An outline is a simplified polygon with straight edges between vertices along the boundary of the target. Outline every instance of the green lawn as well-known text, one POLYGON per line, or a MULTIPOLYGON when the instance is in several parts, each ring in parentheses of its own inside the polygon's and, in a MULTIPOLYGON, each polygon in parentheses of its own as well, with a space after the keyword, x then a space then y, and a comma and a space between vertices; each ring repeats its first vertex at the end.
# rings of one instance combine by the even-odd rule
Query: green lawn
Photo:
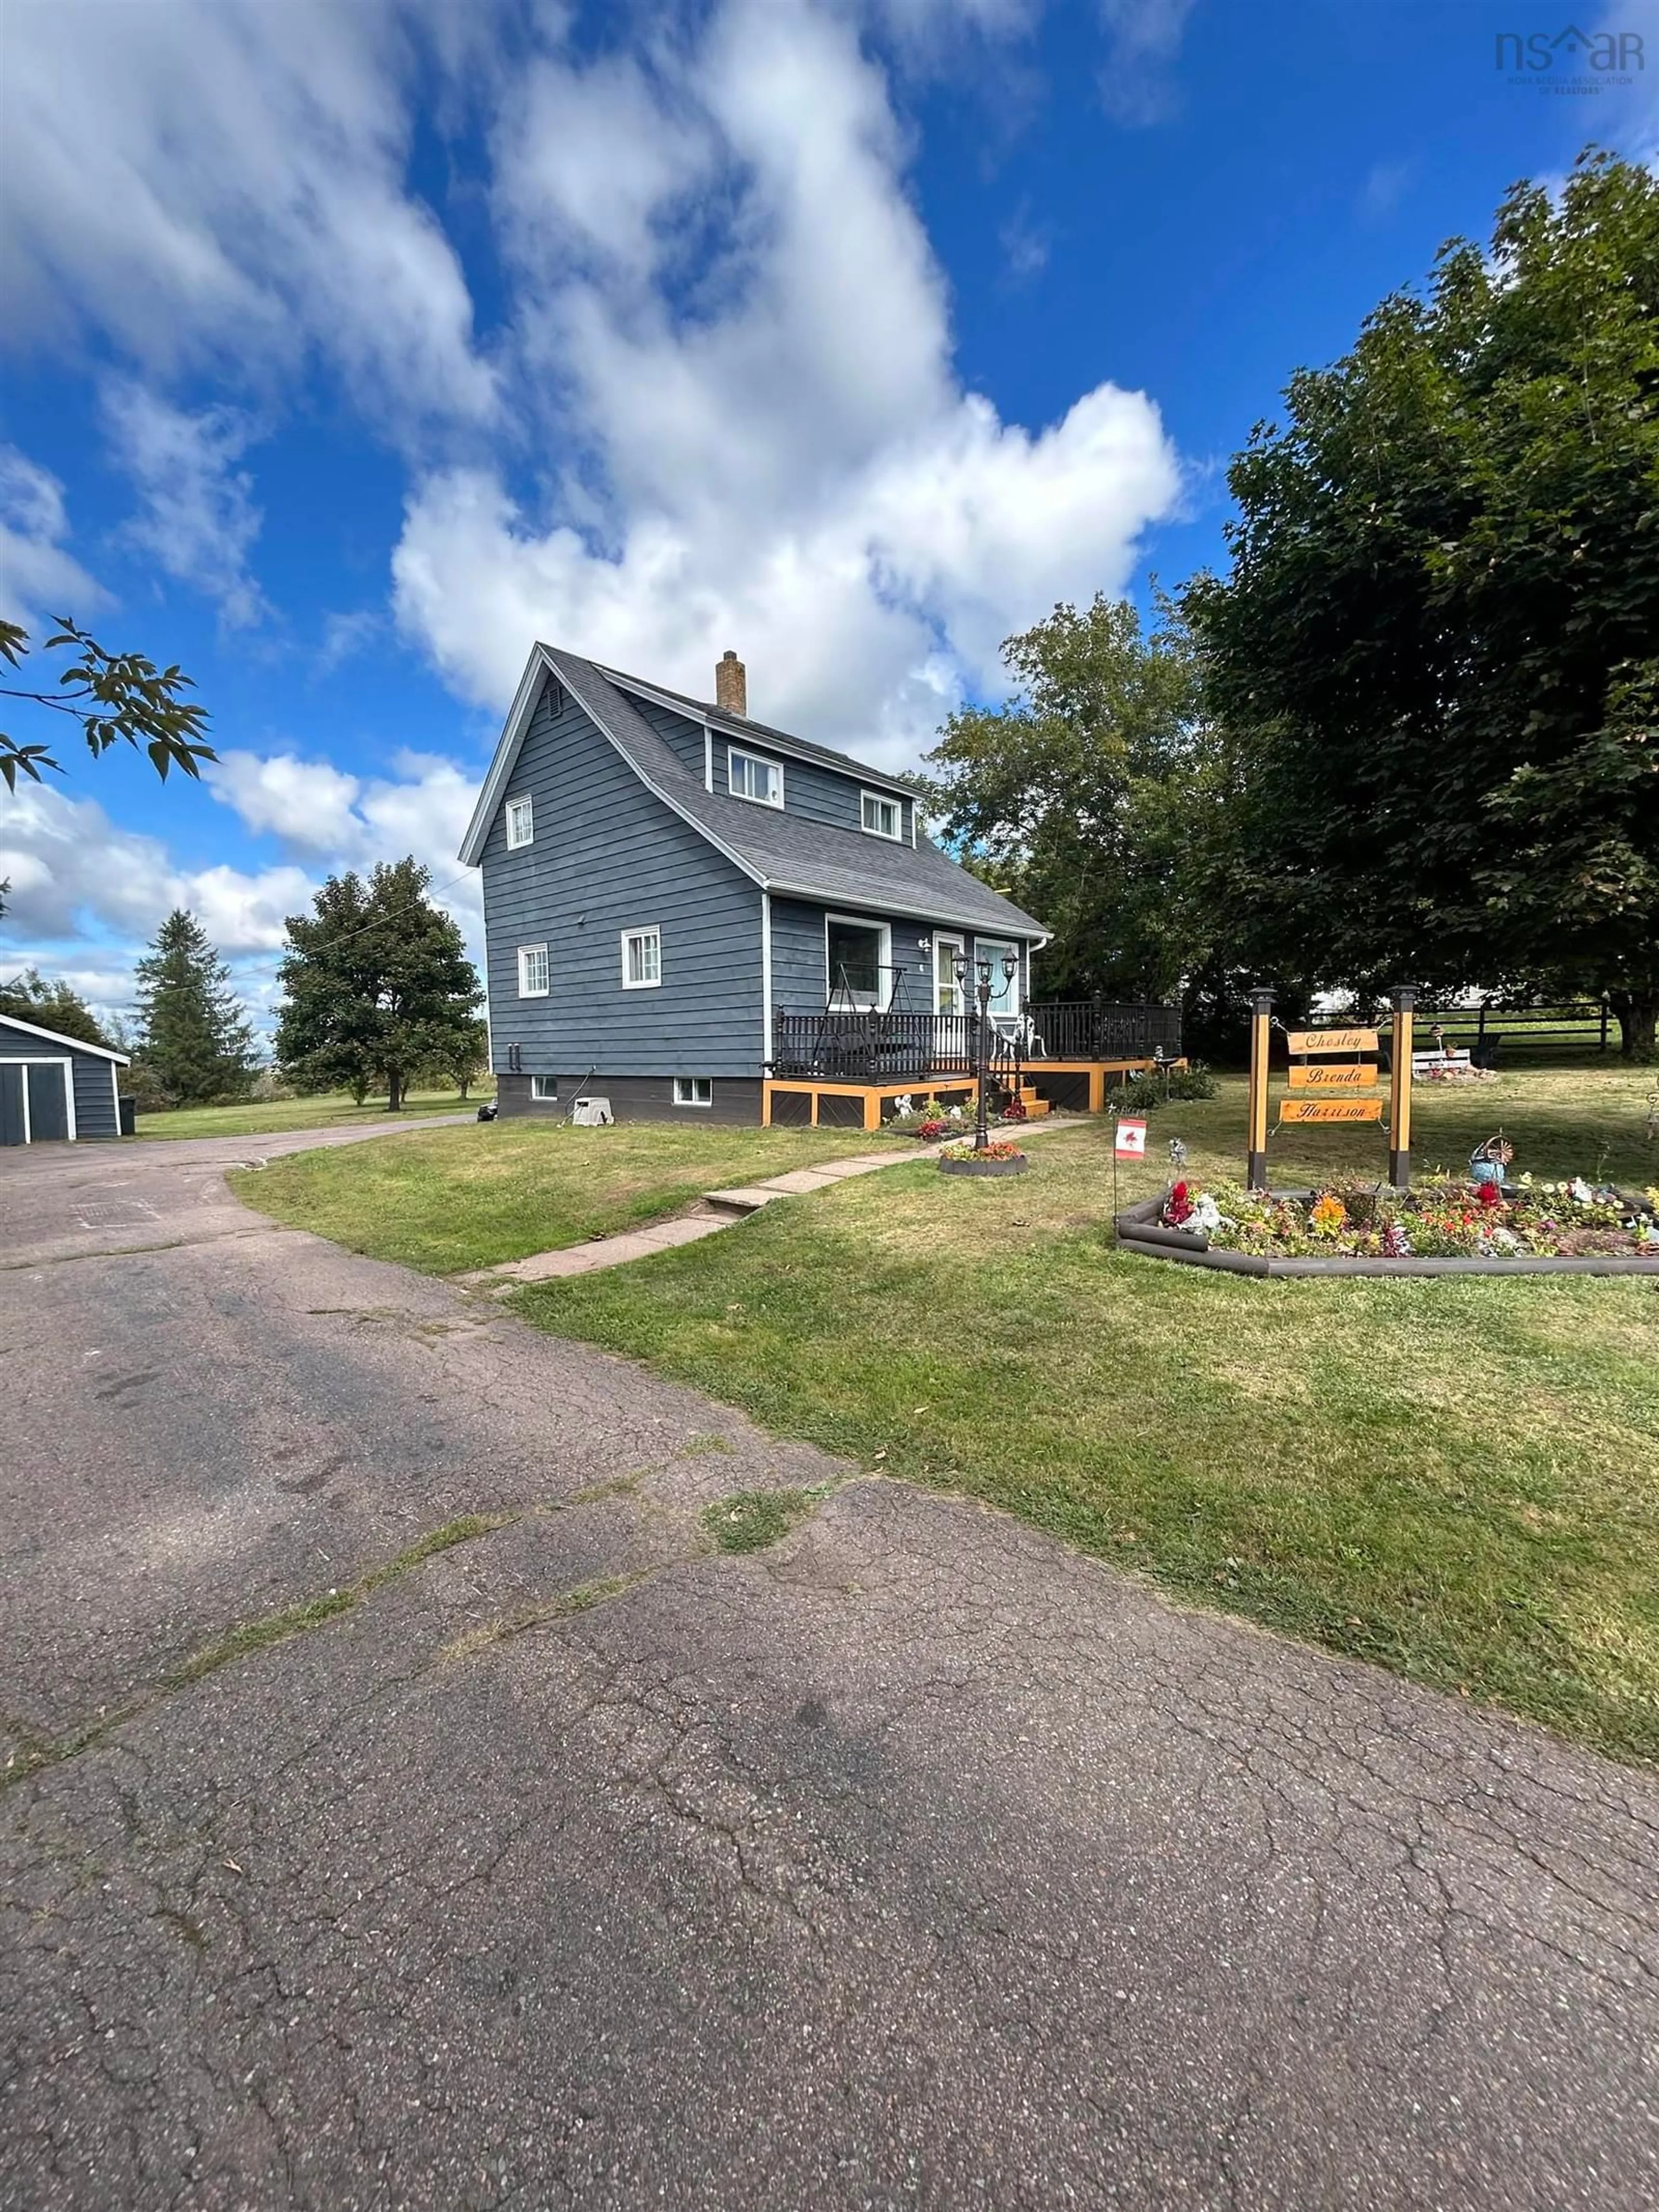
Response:
MULTIPOLYGON (((384 1097, 357 1108, 347 1093, 337 1093, 260 1103, 241 1103, 180 1109, 158 1113, 140 1113, 136 1133, 146 1139, 269 1134, 319 1127, 365 1126, 392 1119, 384 1097)), ((410 1115, 465 1112, 475 1113, 481 1098, 491 1095, 489 1087, 464 1102, 454 1092, 419 1092, 407 1098, 404 1111, 410 1115)))
MULTIPOLYGON (((1528 1715, 1621 1756, 1659 1760, 1659 1284, 1632 1279, 1253 1281, 1116 1256, 1107 1240, 1112 1172, 1105 1131, 1096 1127, 1032 1145, 1032 1172, 1016 1183, 946 1181, 921 1162, 772 1209, 730 1234, 624 1268, 516 1292, 517 1310, 546 1330, 597 1341, 744 1407, 776 1432, 810 1438, 876 1469, 974 1495, 1194 1599, 1528 1715)), ((1418 1162, 1455 1164, 1501 1124, 1517 1142, 1517 1167, 1659 1182, 1659 1149, 1643 1138, 1652 1076, 1581 1071, 1517 1073, 1474 1095, 1427 1091, 1419 1097, 1418 1162)), ((1169 1136, 1188 1141, 1197 1176, 1240 1170, 1243 1087, 1231 1081, 1218 1102, 1170 1106, 1153 1117, 1154 1159, 1123 1177, 1124 1199, 1156 1188, 1169 1136)), ((1274 1171, 1285 1183, 1383 1162, 1375 1132, 1299 1131, 1274 1171)))
POLYGON ((854 1132, 629 1122, 594 1129, 552 1121, 525 1121, 452 1127, 295 1155, 230 1178, 244 1201, 285 1223, 315 1231, 356 1251, 438 1273, 464 1271, 569 1245, 671 1215, 709 1188, 741 1183, 823 1159, 845 1158, 886 1141, 854 1132))

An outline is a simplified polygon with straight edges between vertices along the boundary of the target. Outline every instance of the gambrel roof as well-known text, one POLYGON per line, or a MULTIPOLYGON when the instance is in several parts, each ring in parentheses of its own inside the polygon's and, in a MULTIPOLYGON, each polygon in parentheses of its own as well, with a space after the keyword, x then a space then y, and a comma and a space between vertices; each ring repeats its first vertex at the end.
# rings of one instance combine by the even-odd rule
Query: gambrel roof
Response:
POLYGON ((907 786, 842 755, 540 642, 534 647, 459 856, 468 865, 477 865, 548 674, 555 677, 645 785, 762 888, 775 894, 875 909, 1027 939, 1046 939, 1044 926, 962 867, 919 831, 914 848, 708 790, 639 713, 628 692, 659 698, 734 737, 820 763, 877 789, 903 793, 907 786))

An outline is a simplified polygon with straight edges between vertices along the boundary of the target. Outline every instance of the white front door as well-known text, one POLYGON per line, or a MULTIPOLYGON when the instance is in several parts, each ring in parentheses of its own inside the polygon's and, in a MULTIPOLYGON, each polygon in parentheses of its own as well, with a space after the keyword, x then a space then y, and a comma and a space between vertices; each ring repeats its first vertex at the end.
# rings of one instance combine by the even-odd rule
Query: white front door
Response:
POLYGON ((963 1010, 963 988, 957 979, 954 963, 964 952, 963 939, 935 933, 933 941, 934 975, 934 1012, 942 1015, 960 1015, 963 1010))

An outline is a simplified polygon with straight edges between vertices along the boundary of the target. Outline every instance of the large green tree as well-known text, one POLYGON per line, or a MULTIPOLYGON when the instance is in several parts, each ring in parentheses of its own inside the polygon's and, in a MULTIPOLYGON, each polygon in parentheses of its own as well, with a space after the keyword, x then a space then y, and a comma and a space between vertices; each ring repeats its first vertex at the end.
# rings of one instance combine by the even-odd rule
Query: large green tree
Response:
POLYGON ((1322 981, 1369 990, 1391 980, 1608 993, 1630 1055, 1651 1055, 1659 1008, 1659 180, 1642 167, 1593 153, 1559 191, 1516 186, 1500 207, 1489 251, 1457 240, 1443 249, 1425 294, 1385 300, 1344 359, 1291 380, 1282 424, 1261 425, 1232 467, 1231 574, 1194 581, 1182 602, 1206 659, 1210 699, 1246 769, 1235 806, 1229 902, 1241 942, 1264 968, 1312 969, 1322 981))
POLYGON ((30 968, 0 983, 0 1012, 88 1043, 108 1047, 112 1042, 84 1000, 65 980, 44 980, 36 969, 30 968))
POLYGON ((400 1109, 408 1083, 418 1069, 453 1063, 476 1046, 477 1013, 484 994, 457 925, 427 897, 430 872, 410 858, 377 866, 366 883, 356 872, 327 880, 316 896, 313 914, 288 918, 289 950, 278 972, 284 994, 276 1030, 276 1055, 286 1073, 303 1090, 349 1089, 360 1102, 374 1084, 385 1085, 392 1110, 400 1109))
POLYGON ((194 1104, 244 1095, 255 1062, 251 1030, 225 965, 197 918, 184 909, 175 909, 164 920, 148 953, 137 964, 138 1036, 134 1059, 161 1093, 179 1103, 194 1104))
POLYGON ((1017 688, 1006 705, 964 708, 950 717, 932 754, 927 801, 945 837, 973 867, 1052 928, 1053 942, 1040 957, 1045 995, 1166 999, 1204 971, 1216 945, 1205 893, 1204 860, 1225 789, 1225 757, 1202 713, 1198 667, 1187 635, 1168 609, 1149 635, 1133 605, 1097 596, 1086 609, 1060 604, 1045 621, 1006 641, 1001 654, 1017 688))

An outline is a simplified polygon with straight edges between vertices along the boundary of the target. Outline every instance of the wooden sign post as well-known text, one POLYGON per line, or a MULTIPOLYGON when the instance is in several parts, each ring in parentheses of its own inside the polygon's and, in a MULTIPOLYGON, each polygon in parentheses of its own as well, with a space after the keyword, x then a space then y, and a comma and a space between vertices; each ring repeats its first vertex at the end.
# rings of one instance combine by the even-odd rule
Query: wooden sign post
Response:
MULTIPOLYGON (((1376 1061, 1382 1042, 1375 1027, 1334 1026, 1287 1031, 1288 1094, 1279 1100, 1279 1127, 1382 1124, 1384 1109, 1376 1061)), ((1413 989, 1401 986, 1390 994, 1394 1012, 1389 1106, 1389 1180, 1401 1190, 1409 1188, 1413 989)), ((1248 1183, 1252 1191, 1268 1188, 1267 1158, 1270 1107, 1268 1053, 1274 993, 1265 988, 1251 991, 1251 1047, 1249 1100, 1248 1183)))
POLYGON ((1399 987, 1391 994, 1395 1017, 1390 1046, 1391 1049, 1389 1183, 1401 1192, 1410 1188, 1411 1117, 1415 990, 1408 987, 1399 987))
POLYGON ((1268 1095, 1270 1032, 1274 994, 1271 989, 1259 988, 1251 992, 1250 1064, 1249 1103, 1247 1183, 1250 1189, 1266 1191, 1267 1186, 1268 1095))

